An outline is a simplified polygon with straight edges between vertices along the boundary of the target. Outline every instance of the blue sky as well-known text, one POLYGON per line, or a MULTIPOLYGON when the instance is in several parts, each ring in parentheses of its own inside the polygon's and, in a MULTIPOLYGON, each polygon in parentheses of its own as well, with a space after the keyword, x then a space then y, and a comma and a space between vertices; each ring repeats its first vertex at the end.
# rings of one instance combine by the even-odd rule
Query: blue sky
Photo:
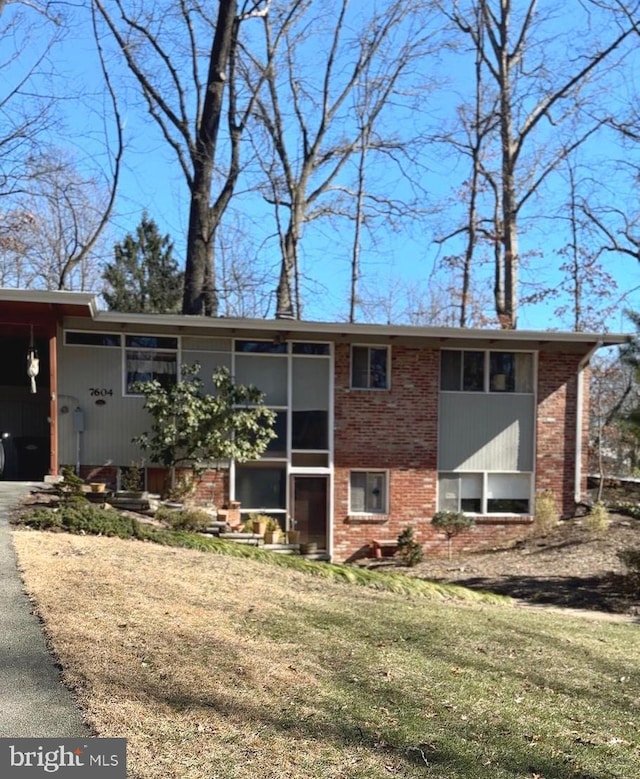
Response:
MULTIPOLYGON (((172 156, 153 125, 141 117, 140 105, 134 92, 122 92, 122 106, 124 115, 127 150, 119 197, 111 231, 112 240, 119 240, 136 227, 144 210, 174 239, 178 258, 182 260, 189 202, 184 182, 172 156)), ((367 287, 393 298, 394 284, 427 289, 439 260, 456 247, 439 248, 432 239, 444 231, 456 212, 455 191, 467 172, 461 163, 443 155, 441 147, 426 148, 422 160, 429 207, 446 204, 439 216, 395 232, 380 227, 370 245, 363 246, 363 268, 367 287)), ((80 166, 105 165, 103 133, 109 122, 104 118, 102 83, 87 22, 78 17, 78 25, 55 51, 55 65, 60 74, 56 87, 66 95, 65 111, 67 128, 63 142, 75 149, 80 166)), ((336 230, 335 224, 307 227, 302 248, 302 268, 304 276, 305 319, 339 319, 345 316, 349 269, 349 235, 336 230)), ((523 296, 538 281, 555 288, 560 284, 557 251, 567 237, 559 230, 559 223, 548 218, 561 212, 563 205, 557 180, 541 190, 540 197, 530 210, 531 220, 522 220, 521 251, 531 269, 523 272, 523 296)), ((615 175, 609 158, 622 152, 601 135, 582 155, 586 167, 591 166, 598 197, 634 212, 638 208, 636 194, 626 170, 615 175)), ((279 249, 263 202, 248 194, 238 198, 234 206, 244 230, 252 235, 251 248, 267 267, 273 269, 275 288, 279 263, 279 249)), ((612 331, 629 330, 623 311, 627 306, 640 311, 640 267, 635 259, 622 255, 607 255, 606 268, 619 285, 613 300, 621 300, 605 325, 612 331)), ((440 60, 448 68, 449 88, 426 98, 424 115, 449 121, 455 116, 456 91, 463 88, 468 75, 462 58, 440 60)), ((543 329, 563 326, 552 314, 558 302, 547 302, 520 308, 519 329, 543 329)), ((567 17, 556 21, 563 33, 569 33, 567 17)), ((640 159, 640 153, 627 150, 628 160, 640 159)), ((389 178, 389 187, 398 187, 397 180, 389 178)), ((380 321, 386 320, 386 312, 380 311, 380 321)), ((625 89, 632 91, 628 76, 625 89)), ((618 90, 622 82, 610 83, 618 90)))

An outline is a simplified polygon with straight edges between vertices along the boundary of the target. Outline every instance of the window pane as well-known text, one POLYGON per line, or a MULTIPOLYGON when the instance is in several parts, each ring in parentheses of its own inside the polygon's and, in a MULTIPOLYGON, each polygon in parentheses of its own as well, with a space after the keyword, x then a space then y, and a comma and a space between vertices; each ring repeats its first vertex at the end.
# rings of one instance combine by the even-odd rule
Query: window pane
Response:
POLYGON ((367 491, 365 501, 366 511, 376 513, 384 512, 386 504, 385 484, 386 480, 386 474, 382 473, 371 473, 367 475, 367 491))
POLYGON ((149 352, 128 350, 126 354, 127 388, 127 394, 134 394, 133 385, 138 382, 157 380, 165 389, 175 385, 177 377, 177 356, 175 352, 149 352))
POLYGON ((287 406, 287 360, 276 356, 255 357, 246 355, 238 355, 235 360, 235 379, 238 384, 247 385, 255 385, 261 392, 265 393, 265 402, 272 406, 287 406))
POLYGON ((273 429, 277 436, 276 438, 270 440, 266 450, 262 457, 286 457, 287 449, 287 415, 285 411, 276 412, 276 417, 273 429))
POLYGON ((531 474, 489 474, 487 490, 487 509, 489 513, 495 512, 508 513, 529 513, 530 505, 531 474))
POLYGON ((368 367, 369 351, 367 347, 360 347, 354 346, 352 349, 352 387, 359 388, 368 388, 368 375, 369 371, 368 367))
POLYGON ((237 340, 235 343, 235 351, 237 352, 269 354, 287 354, 287 342, 261 341, 247 341, 237 340))
POLYGON ((95 346, 118 347, 122 344, 120 335, 114 334, 66 331, 65 336, 65 343, 68 345, 88 345, 95 346))
POLYGON ((515 356, 515 392, 529 393, 533 393, 533 355, 525 353, 517 353, 515 356))
POLYGON ((515 361, 513 353, 503 352, 491 352, 490 357, 490 390, 496 392, 513 392, 515 388, 515 361))
POLYGON ((319 343, 311 342, 309 343, 297 342, 292 344, 292 350, 293 354, 312 355, 330 355, 330 345, 327 343, 319 343))
POLYGON ((460 510, 473 513, 481 513, 482 509, 482 486, 483 478, 481 474, 460 474, 460 510))
POLYGON ((460 480, 458 475, 454 474, 441 474, 438 478, 438 511, 459 511, 459 496, 460 480))
POLYGON ((142 335, 129 335, 125 337, 125 342, 127 347, 136 347, 146 349, 177 349, 178 343, 177 338, 142 335))
POLYGON ((323 450, 328 448, 328 412, 321 410, 314 410, 310 411, 294 411, 292 414, 292 449, 318 449, 323 450))
POLYGON ((355 512, 365 512, 366 477, 366 473, 362 472, 352 472, 350 479, 350 511, 355 512))
POLYGON ((465 391, 484 391, 484 352, 479 352, 465 351, 463 354, 463 384, 462 389, 465 391))
POLYGON ((236 465, 235 497, 241 502, 242 510, 280 509, 285 509, 286 483, 286 472, 284 466, 263 467, 255 465, 236 465))
POLYGON ((386 348, 380 349, 372 348, 370 351, 370 387, 384 389, 388 388, 387 365, 387 357, 388 351, 386 348))
POLYGON ((443 350, 441 353, 441 372, 440 389, 446 391, 459 391, 461 388, 461 373, 462 353, 459 351, 453 351, 443 350))

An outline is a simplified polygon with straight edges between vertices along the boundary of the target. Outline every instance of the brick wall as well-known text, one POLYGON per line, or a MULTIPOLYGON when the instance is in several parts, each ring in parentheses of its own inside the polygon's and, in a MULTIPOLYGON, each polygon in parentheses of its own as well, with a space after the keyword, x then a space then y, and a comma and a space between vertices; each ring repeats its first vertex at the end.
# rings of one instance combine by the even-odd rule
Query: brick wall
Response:
POLYGON ((423 543, 432 535, 430 520, 436 508, 437 454, 437 417, 439 374, 439 352, 399 346, 391 349, 390 390, 370 390, 350 389, 350 349, 348 345, 338 345, 336 349, 335 378, 334 497, 334 527, 333 546, 335 559, 343 560, 365 553, 373 537, 395 538, 408 523, 415 527, 417 540, 423 543), (389 470, 389 514, 383 517, 374 514, 369 518, 350 516, 348 502, 350 469, 389 470))
MULTIPOLYGON (((540 353, 538 367, 538 411, 536 427, 536 491, 549 489, 554 493, 563 516, 570 516, 574 511, 577 407, 577 373, 581 356, 568 354, 540 353)), ((588 378, 583 378, 583 398, 582 423, 584 443, 581 456, 583 478, 586 478, 587 455, 586 438, 588 427, 588 378)))
MULTIPOLYGON (((395 539, 406 524, 414 525, 416 537, 428 554, 447 554, 447 537, 431 528, 430 520, 436 510, 437 478, 437 418, 439 375, 439 352, 397 346, 392 348, 391 385, 389 390, 350 390, 350 350, 347 344, 336 348, 336 364, 333 551, 335 560, 352 559, 367 554, 372 538, 395 539), (389 515, 350 516, 348 502, 350 469, 389 470, 389 515)), ((575 478, 577 374, 580 359, 578 355, 541 353, 538 367, 538 414, 536 426, 536 490, 552 489, 564 516, 570 516, 574 508, 574 482, 575 478)), ((531 517, 500 517, 478 519, 475 528, 453 539, 453 548, 458 551, 494 547, 520 539, 530 530, 531 517)), ((585 380, 582 420, 585 435, 588 423, 588 394, 585 380)), ((582 450, 583 471, 586 475, 587 445, 582 450)))

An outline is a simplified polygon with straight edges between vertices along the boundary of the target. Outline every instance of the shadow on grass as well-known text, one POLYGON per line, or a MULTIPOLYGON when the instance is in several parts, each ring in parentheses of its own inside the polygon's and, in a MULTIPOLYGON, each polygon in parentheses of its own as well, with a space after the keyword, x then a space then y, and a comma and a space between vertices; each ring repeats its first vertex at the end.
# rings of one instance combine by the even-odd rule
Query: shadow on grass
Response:
POLYGON ((471 577, 464 579, 456 579, 454 583, 476 590, 481 590, 508 596, 534 604, 621 614, 640 615, 640 607, 636 599, 631 597, 623 576, 611 573, 598 576, 576 577, 544 577, 513 575, 496 578, 484 577, 471 577))

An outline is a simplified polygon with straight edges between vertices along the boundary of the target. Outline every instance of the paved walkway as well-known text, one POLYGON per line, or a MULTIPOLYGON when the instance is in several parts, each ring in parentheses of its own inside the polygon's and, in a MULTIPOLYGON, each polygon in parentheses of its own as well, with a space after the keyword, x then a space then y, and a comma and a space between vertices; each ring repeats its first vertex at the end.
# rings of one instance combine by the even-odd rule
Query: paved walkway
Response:
POLYGON ((25 737, 44 738, 85 737, 90 735, 69 692, 61 682, 59 672, 45 642, 40 622, 32 613, 31 603, 24 593, 18 569, 8 521, 9 510, 16 506, 33 485, 28 483, 0 482, 0 737, 25 737))

